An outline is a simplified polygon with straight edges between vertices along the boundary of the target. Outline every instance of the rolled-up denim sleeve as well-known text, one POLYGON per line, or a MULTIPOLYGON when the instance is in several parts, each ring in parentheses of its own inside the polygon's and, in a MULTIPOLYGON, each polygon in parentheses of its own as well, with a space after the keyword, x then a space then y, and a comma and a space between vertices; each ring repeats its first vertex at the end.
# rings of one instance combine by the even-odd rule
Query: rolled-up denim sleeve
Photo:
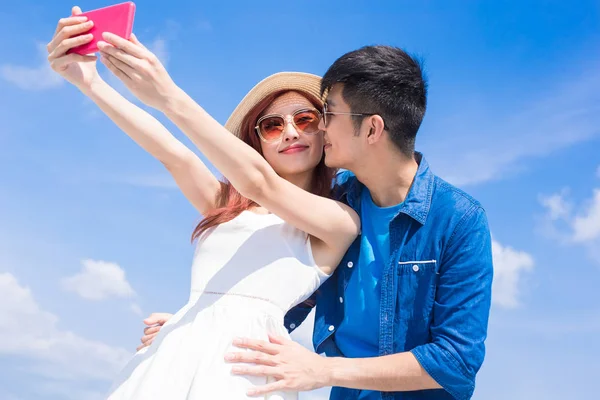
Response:
POLYGON ((443 254, 439 271, 438 284, 432 313, 431 342, 414 348, 411 352, 428 374, 450 394, 457 399, 470 399, 475 386, 475 377, 483 362, 485 354, 484 342, 486 338, 491 300, 491 291, 493 271, 491 241, 491 237, 485 212, 479 205, 473 205, 456 226, 443 254))

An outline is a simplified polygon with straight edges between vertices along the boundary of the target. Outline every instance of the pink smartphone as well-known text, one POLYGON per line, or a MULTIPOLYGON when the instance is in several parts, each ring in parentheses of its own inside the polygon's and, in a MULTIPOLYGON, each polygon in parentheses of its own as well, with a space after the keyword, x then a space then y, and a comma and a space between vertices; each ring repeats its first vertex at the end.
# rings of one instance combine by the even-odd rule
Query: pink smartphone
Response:
POLYGON ((93 40, 83 45, 75 47, 69 50, 68 53, 75 53, 83 55, 98 52, 97 42, 103 40, 102 35, 105 32, 109 32, 129 40, 132 32, 135 11, 136 7, 134 3, 130 1, 123 3, 114 5, 82 13, 80 16, 87 16, 89 20, 93 21, 94 25, 86 34, 93 34, 93 40))

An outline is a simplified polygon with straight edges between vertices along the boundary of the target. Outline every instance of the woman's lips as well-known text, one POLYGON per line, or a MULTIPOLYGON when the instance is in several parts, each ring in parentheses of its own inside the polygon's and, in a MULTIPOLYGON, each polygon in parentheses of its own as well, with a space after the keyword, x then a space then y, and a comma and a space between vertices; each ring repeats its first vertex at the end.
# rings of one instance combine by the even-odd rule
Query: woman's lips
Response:
POLYGON ((295 147, 290 147, 282 151, 282 153, 289 154, 291 154, 301 152, 306 150, 309 148, 306 146, 293 146, 295 147))

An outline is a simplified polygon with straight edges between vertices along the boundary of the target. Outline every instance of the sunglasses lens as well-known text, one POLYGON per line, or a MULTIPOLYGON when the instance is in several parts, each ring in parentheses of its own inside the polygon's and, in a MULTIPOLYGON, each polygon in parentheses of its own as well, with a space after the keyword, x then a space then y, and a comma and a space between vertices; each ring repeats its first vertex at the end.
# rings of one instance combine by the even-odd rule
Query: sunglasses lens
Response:
POLYGON ((263 119, 259 126, 260 132, 264 139, 268 141, 271 141, 279 138, 285 126, 285 122, 282 117, 274 116, 263 119))
POLYGON ((294 123, 298 129, 306 133, 317 133, 319 130, 319 122, 320 118, 318 113, 312 110, 306 110, 298 113, 294 115, 294 123))

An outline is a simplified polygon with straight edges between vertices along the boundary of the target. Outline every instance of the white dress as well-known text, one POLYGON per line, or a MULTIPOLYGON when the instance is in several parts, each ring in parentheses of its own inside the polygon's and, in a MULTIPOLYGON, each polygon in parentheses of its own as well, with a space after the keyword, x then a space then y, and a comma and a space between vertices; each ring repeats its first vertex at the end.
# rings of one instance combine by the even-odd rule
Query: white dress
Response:
MULTIPOLYGON (((176 400, 225 399, 230 400, 247 399, 246 390, 254 386, 267 384, 267 379, 262 377, 236 376, 231 373, 232 364, 224 362, 224 355, 230 351, 243 351, 231 344, 234 336, 268 340, 268 333, 290 338, 282 321, 287 311, 309 297, 328 277, 315 264, 307 235, 273 214, 261 215, 246 210, 233 220, 216 227, 199 242, 193 259, 190 301, 164 325, 150 347, 140 350, 126 366, 116 381, 109 397, 110 400, 144 400, 161 399, 176 400)), ((265 399, 290 400, 299 398, 297 392, 271 393, 265 399)))

